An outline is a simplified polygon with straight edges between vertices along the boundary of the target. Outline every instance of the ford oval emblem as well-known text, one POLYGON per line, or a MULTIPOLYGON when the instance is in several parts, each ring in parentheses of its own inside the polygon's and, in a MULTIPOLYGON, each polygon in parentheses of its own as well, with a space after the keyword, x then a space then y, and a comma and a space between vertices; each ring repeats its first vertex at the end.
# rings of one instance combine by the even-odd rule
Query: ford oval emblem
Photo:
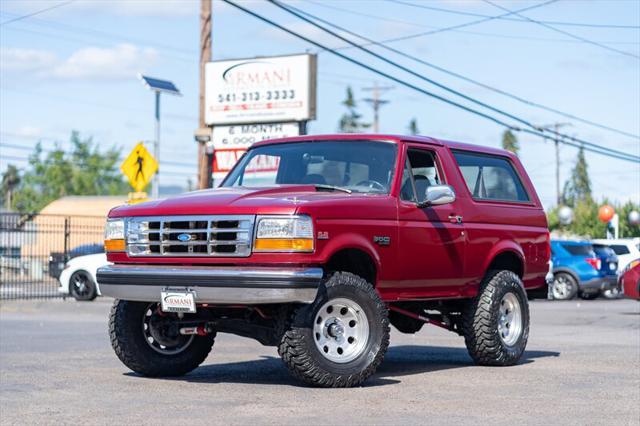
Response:
POLYGON ((196 239, 190 234, 186 233, 182 233, 178 235, 177 234, 177 239, 182 242, 186 242, 196 239))

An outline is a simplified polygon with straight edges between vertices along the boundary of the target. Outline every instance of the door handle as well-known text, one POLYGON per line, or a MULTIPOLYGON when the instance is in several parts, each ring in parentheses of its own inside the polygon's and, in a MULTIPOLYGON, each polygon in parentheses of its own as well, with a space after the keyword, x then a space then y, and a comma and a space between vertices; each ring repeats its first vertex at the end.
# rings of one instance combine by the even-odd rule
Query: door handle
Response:
POLYGON ((457 224, 461 224, 462 222, 462 216, 458 215, 452 213, 452 214, 449 215, 448 218, 451 223, 457 224))

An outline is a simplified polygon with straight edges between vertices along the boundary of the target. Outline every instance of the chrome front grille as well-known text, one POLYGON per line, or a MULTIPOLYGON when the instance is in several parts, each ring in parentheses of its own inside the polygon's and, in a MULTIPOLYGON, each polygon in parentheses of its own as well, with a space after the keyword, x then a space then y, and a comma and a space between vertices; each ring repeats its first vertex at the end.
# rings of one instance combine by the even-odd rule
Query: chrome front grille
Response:
POLYGON ((218 215, 214 216, 189 216, 137 217, 129 218, 126 223, 127 248, 129 256, 205 257, 246 257, 251 254, 255 216, 251 215, 218 215))

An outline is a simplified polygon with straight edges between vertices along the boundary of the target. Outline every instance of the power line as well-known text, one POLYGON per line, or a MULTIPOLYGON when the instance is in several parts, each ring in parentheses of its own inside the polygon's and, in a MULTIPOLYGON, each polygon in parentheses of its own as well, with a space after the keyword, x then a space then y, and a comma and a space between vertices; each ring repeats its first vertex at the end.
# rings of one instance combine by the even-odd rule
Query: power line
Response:
POLYGON ((31 13, 19 16, 0 23, 0 26, 3 26, 13 22, 19 21, 37 15, 41 14, 48 11, 62 7, 74 2, 76 0, 69 0, 43 9, 35 11, 31 13))
MULTIPOLYGON (((538 130, 522 129, 517 128, 499 119, 436 94, 408 82, 400 78, 391 75, 341 53, 290 29, 283 26, 270 19, 265 17, 230 0, 221 0, 226 3, 264 22, 322 49, 324 49, 343 59, 404 86, 451 105, 491 121, 504 127, 546 138, 548 136, 538 130)), ((621 156, 600 148, 584 147, 585 150, 613 158, 634 162, 640 162, 640 158, 625 155, 621 156)), ((583 145, 563 139, 562 143, 571 146, 580 147, 583 145)))
MULTIPOLYGON (((105 38, 110 40, 117 39, 124 41, 156 47, 161 49, 173 51, 179 54, 191 56, 197 53, 195 50, 192 50, 164 44, 155 41, 142 38, 127 36, 123 36, 122 34, 116 33, 73 25, 66 24, 54 21, 42 19, 34 19, 27 22, 27 24, 47 27, 56 30, 66 31, 73 33, 81 33, 93 35, 99 38, 105 38)), ((11 30, 18 31, 30 32, 47 36, 50 36, 65 39, 56 34, 38 32, 33 30, 29 30, 22 28, 10 28, 11 30)), ((66 38, 68 40, 79 41, 86 44, 85 40, 72 39, 66 38)), ((175 56, 170 56, 178 59, 182 59, 186 60, 186 58, 179 58, 175 56)))
MULTIPOLYGON (((443 31, 444 27, 435 27, 407 21, 403 21, 395 19, 348 9, 331 4, 321 3, 311 0, 305 0, 309 3, 325 8, 335 10, 339 10, 356 16, 369 18, 385 22, 401 22, 410 25, 423 28, 432 28, 437 34, 443 31)), ((450 28, 446 31, 450 31, 465 34, 507 39, 527 40, 548 42, 563 43, 582 43, 581 41, 570 39, 548 38, 502 34, 455 29, 450 28)), ((428 31, 382 40, 381 43, 391 43, 426 36, 434 33, 428 31)), ((600 41, 600 43, 615 44, 640 44, 640 42, 600 41)), ((348 49, 351 47, 347 46, 338 49, 348 49)))
MULTIPOLYGON (((545 129, 535 125, 528 121, 503 110, 494 107, 446 86, 422 75, 385 57, 359 45, 347 38, 335 32, 330 30, 300 14, 287 5, 285 5, 276 0, 269 0, 272 4, 323 31, 350 44, 359 49, 384 62, 402 70, 418 78, 471 102, 516 121, 542 133, 547 130, 553 133, 558 137, 569 137, 556 131, 556 130, 545 129)), ((628 156, 632 158, 640 160, 640 157, 631 156, 630 154, 609 148, 609 152, 621 156, 628 156)), ((579 140, 575 138, 573 139, 585 145, 591 146, 597 149, 601 149, 600 146, 587 141, 579 140)))
MULTIPOLYGON (((84 100, 84 99, 65 96, 47 94, 43 93, 26 90, 18 90, 13 88, 9 88, 4 86, 0 86, 1 91, 6 91, 24 94, 63 101, 76 104, 82 104, 96 107, 121 111, 126 110, 134 112, 148 112, 144 109, 140 108, 120 106, 84 100)), ((198 119, 194 116, 191 116, 172 113, 163 113, 163 117, 192 122, 198 119)))
MULTIPOLYGON (((500 15, 490 16, 480 19, 468 22, 447 27, 436 28, 428 31, 394 38, 385 40, 385 43, 394 42, 436 34, 449 31, 455 31, 466 27, 475 25, 495 19, 502 16, 506 16, 517 13, 515 11, 513 12, 505 13, 500 15)), ((516 11, 521 12, 544 6, 555 2, 558 0, 547 0, 549 1, 540 4, 529 6, 516 11)), ((329 6, 310 0, 306 0, 310 3, 344 11, 353 12, 346 9, 334 6, 329 6)), ((394 19, 377 17, 377 16, 360 12, 354 12, 358 15, 372 17, 378 19, 383 19, 387 21, 399 21, 394 19)))
MULTIPOLYGON (((608 24, 588 23, 584 23, 560 21, 552 21, 540 20, 539 22, 551 25, 564 26, 599 28, 633 29, 640 29, 640 26, 634 25, 608 24)), ((465 16, 484 17, 488 17, 491 16, 482 14, 464 11, 460 11, 421 4, 417 4, 399 0, 387 0, 394 3, 395 3, 418 8, 465 16)), ((504 16, 497 19, 521 22, 525 22, 527 20, 504 16)))
MULTIPOLYGON (((162 161, 162 167, 166 166, 181 167, 196 170, 197 164, 186 163, 180 162, 166 161, 162 161)), ((14 149, 24 151, 33 151, 33 147, 22 146, 18 145, 1 142, 0 147, 5 147, 10 149, 14 149)), ((68 152, 63 149, 57 148, 55 149, 41 149, 41 152, 45 153, 62 152, 68 152)), ((14 157, 14 159, 20 158, 23 160, 27 160, 30 158, 25 156, 19 157, 14 157)), ((119 160, 123 160, 125 157, 119 157, 119 160)), ((2 158, 6 158, 9 156, 2 155, 2 158)))
POLYGON ((367 44, 361 44, 360 46, 374 45, 397 54, 404 57, 465 81, 494 92, 518 101, 527 105, 558 114, 586 124, 639 140, 640 136, 577 116, 521 97, 470 78, 450 70, 426 61, 389 46, 356 33, 344 27, 335 24, 293 6, 287 5, 288 8, 295 10, 299 13, 363 40, 367 41, 367 44))
MULTIPOLYGON (((620 54, 638 59, 640 59, 640 56, 632 53, 614 48, 595 41, 591 40, 557 28, 553 26, 540 21, 535 20, 519 13, 514 11, 513 15, 514 14, 523 18, 530 22, 559 33, 584 42, 601 48, 607 50, 620 54)), ((510 12, 510 9, 504 7, 493 2, 489 0, 482 0, 482 1, 495 7, 506 12, 510 12)))

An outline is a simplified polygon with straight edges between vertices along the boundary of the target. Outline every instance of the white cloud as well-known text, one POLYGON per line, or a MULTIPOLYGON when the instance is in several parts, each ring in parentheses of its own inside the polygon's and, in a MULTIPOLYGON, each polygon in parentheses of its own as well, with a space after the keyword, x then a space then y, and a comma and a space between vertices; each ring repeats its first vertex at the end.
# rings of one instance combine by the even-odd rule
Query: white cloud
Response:
POLYGON ((157 50, 150 48, 140 48, 130 44, 121 44, 111 48, 104 48, 92 47, 80 49, 52 69, 51 74, 56 77, 64 79, 91 79, 95 78, 106 79, 123 79, 132 78, 157 59, 157 50))
POLYGON ((10 71, 18 71, 22 72, 35 71, 52 66, 55 62, 56 58, 54 54, 50 52, 41 50, 7 47, 0 47, 0 69, 10 71))
POLYGON ((41 136, 42 135, 42 131, 39 127, 27 125, 17 128, 13 133, 18 136, 22 137, 31 138, 36 138, 41 136))
POLYGON ((9 72, 30 73, 41 78, 52 78, 68 80, 89 80, 94 79, 109 80, 132 79, 139 73, 144 71, 155 63, 158 55, 156 49, 140 47, 130 44, 120 44, 110 48, 96 47, 82 48, 74 52, 66 58, 60 58, 50 51, 44 50, 16 48, 0 48, 0 69, 9 72))

